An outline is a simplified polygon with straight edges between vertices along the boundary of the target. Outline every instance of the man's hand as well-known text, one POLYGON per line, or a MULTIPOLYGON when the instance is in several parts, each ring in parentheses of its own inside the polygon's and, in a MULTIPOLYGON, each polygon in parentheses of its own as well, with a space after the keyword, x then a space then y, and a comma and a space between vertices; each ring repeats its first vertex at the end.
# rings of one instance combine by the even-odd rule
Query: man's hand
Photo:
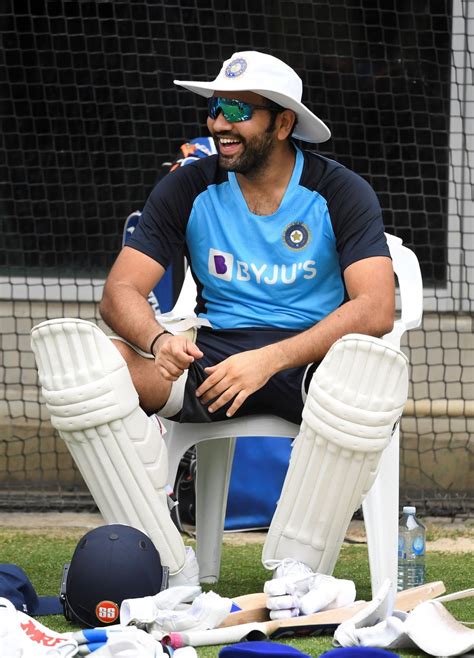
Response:
POLYGON ((209 375, 203 384, 196 390, 196 394, 201 400, 203 404, 211 403, 208 410, 211 414, 232 400, 232 404, 226 413, 228 417, 232 417, 248 397, 267 383, 269 379, 274 373, 273 367, 269 365, 270 361, 263 348, 248 351, 233 355, 216 365, 205 368, 205 372, 209 375))
POLYGON ((155 364, 163 378, 169 381, 176 381, 190 365, 195 359, 199 359, 203 357, 203 353, 192 341, 182 336, 176 336, 166 333, 158 339, 157 345, 154 349, 155 357, 155 364))

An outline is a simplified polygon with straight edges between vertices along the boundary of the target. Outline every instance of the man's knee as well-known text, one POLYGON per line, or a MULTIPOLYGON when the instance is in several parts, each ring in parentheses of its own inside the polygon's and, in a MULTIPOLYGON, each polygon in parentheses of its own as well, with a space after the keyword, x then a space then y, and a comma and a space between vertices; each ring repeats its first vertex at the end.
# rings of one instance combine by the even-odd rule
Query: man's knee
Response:
POLYGON ((147 358, 144 353, 140 354, 134 347, 120 339, 112 337, 111 341, 124 359, 130 372, 133 384, 138 394, 140 406, 148 415, 155 413, 166 403, 170 394, 171 387, 171 383, 166 381, 159 373, 155 366, 153 358, 147 358))
POLYGON ((123 340, 114 336, 110 337, 111 342, 114 346, 120 353, 127 363, 127 365, 135 359, 139 357, 138 352, 135 350, 127 343, 123 340))

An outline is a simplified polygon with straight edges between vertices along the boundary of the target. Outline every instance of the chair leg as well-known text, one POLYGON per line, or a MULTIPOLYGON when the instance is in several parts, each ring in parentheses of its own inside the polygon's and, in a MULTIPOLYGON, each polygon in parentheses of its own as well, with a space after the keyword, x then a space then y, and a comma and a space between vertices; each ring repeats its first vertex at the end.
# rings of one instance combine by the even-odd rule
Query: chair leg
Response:
POLYGON ((380 464, 380 470, 374 483, 363 502, 363 512, 368 546, 372 595, 375 596, 386 577, 391 580, 396 592, 397 574, 398 543, 399 491, 399 428, 397 427, 390 443, 383 453, 380 464))
POLYGON ((228 492, 235 446, 235 438, 226 438, 200 442, 196 445, 197 461, 196 492, 196 554, 200 571, 200 581, 206 583, 215 583, 219 579, 222 545, 222 538, 224 526, 228 492))

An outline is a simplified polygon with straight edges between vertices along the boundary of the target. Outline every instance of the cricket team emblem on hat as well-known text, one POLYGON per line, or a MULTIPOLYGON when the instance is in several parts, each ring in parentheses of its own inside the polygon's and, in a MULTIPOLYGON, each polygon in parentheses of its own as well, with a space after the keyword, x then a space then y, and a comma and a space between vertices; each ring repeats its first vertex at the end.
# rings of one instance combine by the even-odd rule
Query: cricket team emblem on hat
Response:
POLYGON ((236 58, 231 61, 228 65, 225 70, 225 76, 229 78, 233 78, 238 77, 244 73, 247 67, 247 61, 243 58, 236 58))
POLYGON ((283 236, 284 241, 289 248, 295 250, 300 250, 307 246, 310 240, 310 231, 303 222, 293 222, 285 228, 283 236))

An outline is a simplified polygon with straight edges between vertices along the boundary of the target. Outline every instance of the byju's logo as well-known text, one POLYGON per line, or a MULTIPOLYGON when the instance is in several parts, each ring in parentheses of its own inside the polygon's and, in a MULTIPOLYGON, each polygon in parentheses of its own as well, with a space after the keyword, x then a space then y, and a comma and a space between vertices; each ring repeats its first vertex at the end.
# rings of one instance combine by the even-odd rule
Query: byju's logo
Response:
POLYGON ((218 278, 228 281, 232 281, 232 276, 234 257, 231 253, 225 252, 210 248, 208 262, 208 269, 210 274, 218 278))

